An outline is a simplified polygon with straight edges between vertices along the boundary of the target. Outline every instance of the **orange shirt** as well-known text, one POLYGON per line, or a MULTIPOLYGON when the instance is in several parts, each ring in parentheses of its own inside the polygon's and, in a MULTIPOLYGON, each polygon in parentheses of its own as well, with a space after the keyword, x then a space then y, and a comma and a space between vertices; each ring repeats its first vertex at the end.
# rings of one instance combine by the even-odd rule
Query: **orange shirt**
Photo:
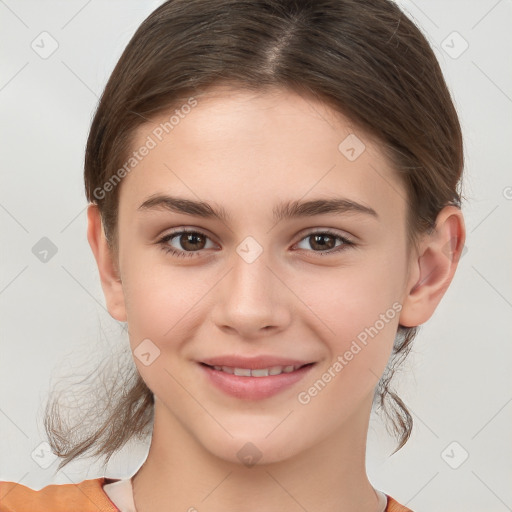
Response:
MULTIPOLYGON (((120 479, 100 478, 85 480, 77 484, 55 484, 49 485, 37 491, 23 485, 8 481, 0 481, 0 512, 119 512, 119 510, 109 498, 103 489, 103 485, 120 479)), ((386 512, 412 512, 411 510, 401 505, 392 498, 386 494, 388 500, 386 512)))

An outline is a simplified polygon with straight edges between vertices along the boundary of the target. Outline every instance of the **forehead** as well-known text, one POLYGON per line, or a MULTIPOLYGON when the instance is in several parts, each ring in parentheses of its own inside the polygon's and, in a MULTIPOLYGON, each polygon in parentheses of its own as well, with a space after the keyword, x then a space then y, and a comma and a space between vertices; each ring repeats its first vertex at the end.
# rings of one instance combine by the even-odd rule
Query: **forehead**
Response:
POLYGON ((123 180, 120 196, 120 207, 134 211, 148 196, 156 193, 178 195, 192 199, 210 200, 223 205, 227 212, 254 214, 258 205, 268 213, 270 204, 285 199, 340 195, 395 216, 403 214, 405 209, 405 191, 403 185, 383 154, 377 142, 348 119, 318 100, 282 89, 255 92, 224 87, 217 87, 174 108, 138 128, 134 138, 133 150, 137 151, 145 146, 144 154, 123 180))

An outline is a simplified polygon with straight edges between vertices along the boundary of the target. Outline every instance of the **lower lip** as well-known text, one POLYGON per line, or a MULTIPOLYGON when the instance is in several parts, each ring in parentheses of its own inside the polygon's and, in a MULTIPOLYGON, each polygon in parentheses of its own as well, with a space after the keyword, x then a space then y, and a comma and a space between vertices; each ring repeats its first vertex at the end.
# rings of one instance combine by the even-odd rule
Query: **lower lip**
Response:
POLYGON ((282 373, 277 375, 262 377, 244 377, 217 370, 205 365, 200 364, 200 366, 214 385, 223 392, 236 398, 250 400, 258 400, 270 397, 279 393, 299 382, 310 371, 314 364, 309 365, 289 373, 282 373))

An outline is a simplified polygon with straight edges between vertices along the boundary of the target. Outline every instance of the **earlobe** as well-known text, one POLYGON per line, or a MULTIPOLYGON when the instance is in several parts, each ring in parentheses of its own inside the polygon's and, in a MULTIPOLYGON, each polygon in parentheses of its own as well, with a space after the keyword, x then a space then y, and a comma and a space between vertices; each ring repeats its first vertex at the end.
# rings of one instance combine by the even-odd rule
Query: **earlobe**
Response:
POLYGON ((87 212, 88 222, 87 237, 98 267, 102 287, 107 305, 107 309, 112 317, 121 322, 126 322, 126 313, 123 290, 116 256, 108 245, 105 235, 100 213, 96 204, 89 204, 87 212))
POLYGON ((434 232, 423 236, 419 244, 419 252, 416 252, 411 262, 410 277, 405 294, 400 319, 400 324, 406 327, 413 327, 418 326, 427 321, 433 314, 437 306, 451 283, 463 250, 465 239, 465 230, 463 217, 460 209, 454 206, 446 206, 438 215, 434 232))

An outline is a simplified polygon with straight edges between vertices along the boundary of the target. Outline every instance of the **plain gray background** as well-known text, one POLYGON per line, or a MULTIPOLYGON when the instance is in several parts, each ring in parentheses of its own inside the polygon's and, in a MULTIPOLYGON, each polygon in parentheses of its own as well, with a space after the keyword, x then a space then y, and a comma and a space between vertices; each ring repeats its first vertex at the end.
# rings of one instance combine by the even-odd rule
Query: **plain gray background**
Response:
MULTIPOLYGON (((107 314, 95 262, 86 238, 86 203, 82 178, 84 147, 92 115, 110 72, 138 25, 162 1, 40 1, 0 0, 1 47, 0 102, 2 109, 0 167, 0 222, 2 237, 0 288, 1 328, 0 393, 0 479, 14 481, 36 489, 52 483, 69 483, 102 476, 124 478, 132 475, 145 458, 148 445, 133 443, 112 460, 104 474, 99 464, 88 460, 74 462, 55 475, 57 461, 42 455, 43 467, 35 461, 45 439, 41 414, 51 380, 58 370, 76 368, 95 357, 100 361, 113 348, 128 343, 126 332, 107 314), (49 252, 41 262, 41 247, 49 252)), ((467 225, 467 248, 453 283, 432 319, 420 330, 411 355, 395 385, 411 411, 416 424, 411 439, 402 450, 390 457, 395 445, 378 417, 371 418, 367 458, 368 472, 372 484, 418 512, 500 512, 512 509, 511 465, 512 455, 511 317, 512 309, 511 264, 512 175, 510 150, 512 145, 512 2, 508 0, 405 0, 398 2, 426 34, 439 59, 459 113, 465 137, 466 174, 464 211, 467 225)))

